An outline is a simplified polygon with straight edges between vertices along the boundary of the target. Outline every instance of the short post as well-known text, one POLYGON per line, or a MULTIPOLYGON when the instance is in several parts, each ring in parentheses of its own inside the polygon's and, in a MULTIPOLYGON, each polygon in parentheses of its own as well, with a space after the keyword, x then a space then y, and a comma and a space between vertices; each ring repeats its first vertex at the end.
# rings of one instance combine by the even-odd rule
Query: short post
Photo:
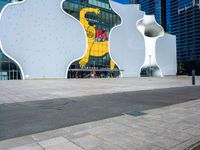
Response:
POLYGON ((192 85, 195 85, 195 70, 192 70, 192 85))

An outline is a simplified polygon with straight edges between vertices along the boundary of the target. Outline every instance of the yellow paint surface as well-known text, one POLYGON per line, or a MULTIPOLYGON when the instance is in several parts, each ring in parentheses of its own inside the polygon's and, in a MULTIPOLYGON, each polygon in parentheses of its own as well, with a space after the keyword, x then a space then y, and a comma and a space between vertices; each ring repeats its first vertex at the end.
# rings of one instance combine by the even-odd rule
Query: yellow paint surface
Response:
MULTIPOLYGON (((97 8, 83 8, 80 12, 80 21, 84 27, 87 35, 88 45, 87 51, 85 56, 79 61, 80 67, 84 67, 87 63, 89 60, 89 56, 100 57, 104 55, 109 52, 108 43, 108 41, 98 42, 95 41, 96 31, 96 27, 94 24, 93 26, 89 25, 89 24, 85 17, 86 13, 91 12, 96 14, 97 16, 100 12, 101 11, 97 8)), ((115 64, 111 59, 110 64, 110 69, 113 70, 115 66, 115 64)))

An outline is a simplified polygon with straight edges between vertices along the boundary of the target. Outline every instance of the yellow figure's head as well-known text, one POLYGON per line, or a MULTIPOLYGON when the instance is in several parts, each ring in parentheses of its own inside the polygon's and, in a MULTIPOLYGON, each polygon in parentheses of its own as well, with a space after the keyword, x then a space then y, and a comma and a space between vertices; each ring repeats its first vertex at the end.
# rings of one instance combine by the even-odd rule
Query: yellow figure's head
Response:
POLYGON ((87 37, 90 38, 95 38, 95 32, 96 34, 95 30, 96 30, 94 26, 90 26, 86 29, 87 37))

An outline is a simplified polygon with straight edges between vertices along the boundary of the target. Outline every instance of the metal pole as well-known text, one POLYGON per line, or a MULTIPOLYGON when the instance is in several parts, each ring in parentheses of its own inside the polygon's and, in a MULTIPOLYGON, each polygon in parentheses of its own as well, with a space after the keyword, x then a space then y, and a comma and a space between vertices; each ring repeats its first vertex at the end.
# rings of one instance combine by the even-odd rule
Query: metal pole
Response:
POLYGON ((150 68, 149 73, 150 78, 152 76, 151 73, 152 75, 151 70, 151 55, 149 55, 149 62, 150 60, 149 64, 150 64, 149 70, 150 68))
POLYGON ((195 85, 195 70, 192 70, 192 85, 195 85))

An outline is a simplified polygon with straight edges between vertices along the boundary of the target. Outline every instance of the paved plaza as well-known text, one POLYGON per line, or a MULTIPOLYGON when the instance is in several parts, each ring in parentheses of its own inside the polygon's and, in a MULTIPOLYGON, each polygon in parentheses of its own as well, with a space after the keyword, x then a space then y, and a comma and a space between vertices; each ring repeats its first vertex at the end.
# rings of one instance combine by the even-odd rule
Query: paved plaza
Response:
MULTIPOLYGON (((0 104, 7 103, 11 103, 29 101, 43 100, 59 98, 65 98, 74 97, 87 96, 105 94, 116 93, 120 92, 135 91, 147 90, 156 89, 176 87, 180 87, 191 86, 192 82, 191 77, 185 76, 170 76, 172 77, 158 78, 135 78, 101 79, 83 79, 75 80, 77 79, 61 80, 35 80, 3 81, 0 82, 0 94, 1 96, 0 100, 0 104)), ((200 85, 200 75, 196 79, 196 85, 200 85)))
POLYGON ((151 110, 144 111, 145 115, 140 116, 136 117, 129 115, 124 115, 103 120, 82 124, 41 133, 26 136, 3 141, 0 142, 0 150, 47 150, 183 150, 191 145, 200 141, 200 100, 188 102, 165 107, 151 110))
POLYGON ((200 141, 200 77, 196 78, 196 86, 191 86, 191 77, 182 77, 148 78, 101 79, 71 80, 39 80, 17 81, 0 81, 0 88, 0 150, 74 150, 158 150, 184 150, 192 145, 194 145, 200 141))

